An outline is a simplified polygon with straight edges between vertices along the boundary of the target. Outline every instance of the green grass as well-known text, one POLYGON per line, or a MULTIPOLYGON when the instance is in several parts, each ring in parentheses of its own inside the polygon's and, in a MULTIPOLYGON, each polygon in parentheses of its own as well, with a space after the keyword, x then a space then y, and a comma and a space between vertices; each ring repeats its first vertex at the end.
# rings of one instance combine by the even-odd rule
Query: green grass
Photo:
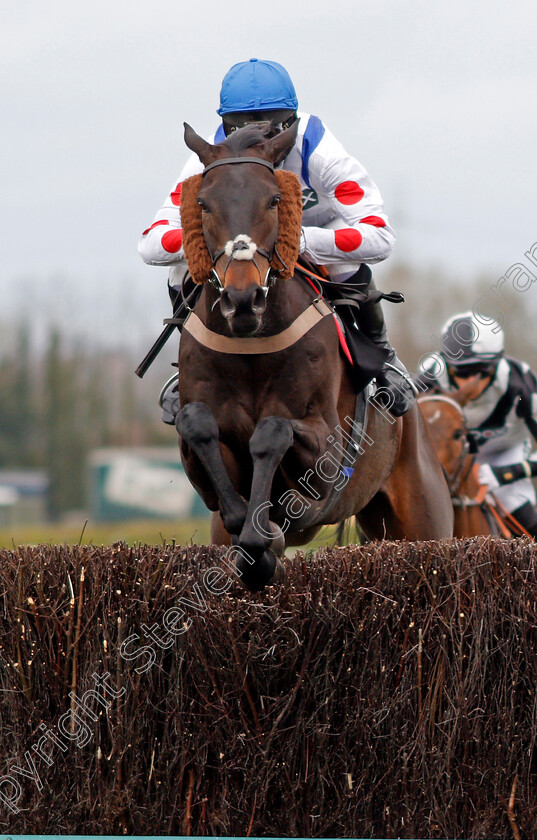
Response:
POLYGON ((0 528, 0 547, 8 548, 20 545, 54 544, 61 545, 109 545, 118 541, 123 541, 130 545, 142 543, 155 544, 169 543, 175 540, 176 544, 207 544, 209 540, 209 518, 175 522, 168 520, 140 520, 106 523, 88 521, 86 525, 78 523, 45 523, 18 525, 7 528, 0 528))
MULTIPOLYGON (((11 548, 15 546, 48 544, 61 545, 108 545, 121 540, 129 545, 144 544, 155 545, 174 542, 178 545, 199 544, 208 544, 210 540, 209 518, 203 518, 176 522, 168 520, 138 520, 108 523, 96 522, 78 523, 45 523, 27 524, 0 528, 0 548, 11 548)), ((302 549, 308 550, 335 544, 336 526, 327 526, 322 529, 314 540, 302 549)), ((346 531, 344 542, 357 542, 356 530, 352 526, 348 534, 346 531)))

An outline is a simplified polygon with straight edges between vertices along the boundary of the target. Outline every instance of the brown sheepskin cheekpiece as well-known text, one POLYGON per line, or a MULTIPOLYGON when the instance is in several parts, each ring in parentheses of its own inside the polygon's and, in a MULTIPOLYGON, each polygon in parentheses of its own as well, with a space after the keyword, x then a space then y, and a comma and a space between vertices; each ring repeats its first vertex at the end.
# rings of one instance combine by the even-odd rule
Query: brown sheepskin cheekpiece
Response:
MULTIPOLYGON (((292 277, 298 257, 302 218, 302 198, 300 185, 295 173, 277 170, 274 174, 281 194, 281 200, 278 206, 279 225, 277 244, 277 251, 286 267, 283 266, 275 252, 271 265, 279 273, 279 277, 286 278, 292 277)), ((197 174, 183 181, 181 196, 181 215, 183 234, 183 247, 190 272, 196 283, 203 283, 209 278, 212 268, 212 262, 203 236, 201 208, 196 199, 202 182, 202 174, 197 174)))
MULTIPOLYGON (((302 222, 302 194, 299 180, 294 173, 281 170, 274 173, 281 195, 281 200, 278 206, 279 225, 278 229, 277 250, 286 268, 278 275, 282 278, 288 278, 293 276, 298 257, 302 222)), ((271 264, 274 269, 278 270, 283 268, 275 254, 271 264)))
POLYGON ((183 232, 183 247, 191 275, 195 282, 202 283, 206 281, 211 274, 212 262, 204 238, 202 228, 202 213, 201 208, 197 201, 197 196, 199 192, 203 177, 201 173, 186 179, 183 183, 181 193, 181 220, 183 232))

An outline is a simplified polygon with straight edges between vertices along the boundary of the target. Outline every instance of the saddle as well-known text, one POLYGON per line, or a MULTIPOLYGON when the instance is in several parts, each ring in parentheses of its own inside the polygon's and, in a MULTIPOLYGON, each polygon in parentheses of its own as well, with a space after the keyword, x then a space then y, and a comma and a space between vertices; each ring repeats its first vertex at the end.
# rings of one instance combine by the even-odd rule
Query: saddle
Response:
POLYGON ((389 356, 389 351, 370 340, 360 328, 358 321, 360 309, 375 304, 382 300, 395 303, 404 302, 404 295, 399 292, 386 293, 376 289, 370 289, 371 273, 370 267, 363 263, 352 279, 342 282, 335 282, 330 280, 324 267, 313 267, 301 257, 295 269, 326 301, 334 309, 341 349, 343 354, 351 366, 353 378, 357 392, 363 390, 381 371, 389 356))

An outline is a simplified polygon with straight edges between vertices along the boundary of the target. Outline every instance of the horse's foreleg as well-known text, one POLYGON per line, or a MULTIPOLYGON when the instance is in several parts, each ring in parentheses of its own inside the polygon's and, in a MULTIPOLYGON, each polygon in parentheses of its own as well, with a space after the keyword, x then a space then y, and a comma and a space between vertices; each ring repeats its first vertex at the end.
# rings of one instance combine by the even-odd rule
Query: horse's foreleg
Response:
POLYGON ((219 511, 212 511, 210 515, 210 537, 212 545, 232 545, 231 535, 226 530, 223 525, 221 515, 219 511))
POLYGON ((293 427, 289 420, 277 417, 266 417, 258 423, 250 440, 249 446, 253 464, 253 474, 249 505, 244 526, 239 537, 239 545, 253 561, 253 565, 242 564, 243 581, 250 589, 260 589, 273 577, 276 570, 277 559, 275 553, 268 548, 284 550, 283 534, 276 544, 274 526, 269 520, 267 501, 270 497, 274 475, 284 455, 293 443, 293 427))
POLYGON ((219 500, 221 516, 225 530, 230 534, 239 534, 244 524, 247 509, 245 503, 234 487, 228 474, 223 461, 219 445, 219 431, 216 419, 207 405, 198 401, 187 405, 177 414, 175 422, 177 430, 181 437, 196 454, 203 466, 214 488, 219 500))

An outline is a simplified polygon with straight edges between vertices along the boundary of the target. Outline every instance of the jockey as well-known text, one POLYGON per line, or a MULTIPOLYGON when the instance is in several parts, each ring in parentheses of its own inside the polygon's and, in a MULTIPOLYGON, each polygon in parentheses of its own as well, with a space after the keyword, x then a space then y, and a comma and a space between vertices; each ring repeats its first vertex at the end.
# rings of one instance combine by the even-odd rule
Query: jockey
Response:
MULTIPOLYGON (((299 252, 310 262, 327 268, 332 281, 359 284, 362 291, 375 288, 368 265, 384 260, 392 251, 395 236, 384 210, 380 192, 364 167, 344 149, 320 118, 297 111, 298 103, 293 84, 286 70, 277 62, 251 59, 234 65, 223 79, 218 114, 223 120, 209 140, 213 144, 221 142, 232 132, 249 123, 271 121, 273 135, 300 120, 296 142, 278 168, 294 172, 299 179, 302 190, 303 223, 299 252)), ((169 285, 172 300, 188 272, 183 250, 180 210, 182 181, 204 169, 196 154, 192 154, 172 187, 152 224, 141 236, 138 249, 147 265, 170 265, 169 285)), ((357 317, 358 327, 366 336, 387 353, 385 364, 376 382, 392 396, 390 410, 396 417, 404 414, 414 402, 415 386, 388 340, 381 306, 378 302, 362 307, 357 317)), ((164 410, 163 420, 172 424, 177 400, 176 374, 166 385, 161 394, 160 403, 164 410)))
POLYGON ((419 391, 429 390, 448 394, 458 390, 463 396, 461 405, 477 461, 480 465, 478 477, 481 483, 487 485, 502 504, 532 536, 537 537, 536 493, 531 478, 537 475, 537 452, 527 460, 532 448, 531 436, 537 441, 537 378, 526 363, 504 355, 504 334, 500 324, 494 321, 483 325, 471 311, 451 317, 442 328, 442 349, 425 359, 420 365, 421 371, 416 381, 419 391))

